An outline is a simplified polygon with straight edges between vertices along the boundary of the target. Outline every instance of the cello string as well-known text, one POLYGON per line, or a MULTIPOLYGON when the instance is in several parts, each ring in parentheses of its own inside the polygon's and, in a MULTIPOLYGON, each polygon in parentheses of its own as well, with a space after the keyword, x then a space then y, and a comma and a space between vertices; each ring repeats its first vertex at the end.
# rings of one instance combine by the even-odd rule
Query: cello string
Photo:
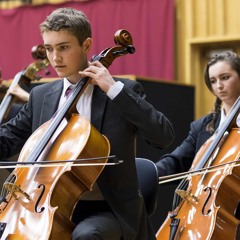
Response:
MULTIPOLYGON (((16 175, 11 173, 10 174, 4 182, 5 183, 13 182, 16 178, 16 175)), ((21 176, 23 171, 25 171, 23 169, 19 169, 18 177, 19 176, 21 176)), ((4 167, 7 168, 9 167, 4 167)), ((3 185, 3 187, 2 190, 4 187, 3 185)))
POLYGON ((16 176, 12 174, 10 174, 7 179, 6 179, 3 185, 2 188, 0 198, 0 203, 5 200, 6 202, 6 197, 9 192, 5 187, 5 185, 4 185, 5 183, 9 183, 9 182, 11 183, 15 181, 16 180, 16 176))
POLYGON ((188 181, 186 177, 185 179, 183 179, 177 187, 175 191, 174 192, 173 202, 172 206, 172 210, 176 209, 177 207, 180 203, 182 199, 176 192, 181 189, 181 190, 186 189, 188 185, 188 181))

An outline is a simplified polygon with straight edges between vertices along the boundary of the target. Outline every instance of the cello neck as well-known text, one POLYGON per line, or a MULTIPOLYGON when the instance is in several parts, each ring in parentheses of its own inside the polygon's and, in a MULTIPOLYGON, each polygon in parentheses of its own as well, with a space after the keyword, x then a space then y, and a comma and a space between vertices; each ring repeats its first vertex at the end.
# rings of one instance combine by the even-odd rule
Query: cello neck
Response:
POLYGON ((8 113, 11 106, 13 96, 11 95, 6 94, 3 99, 0 106, 0 123, 1 125, 4 121, 4 120, 8 113))
MULTIPOLYGON (((13 102, 14 98, 14 96, 10 94, 6 93, 0 105, 0 124, 2 124, 8 113, 13 102)), ((15 84, 19 84, 23 75, 24 71, 20 71, 20 72, 16 74, 9 88, 9 89, 15 85, 15 84)))

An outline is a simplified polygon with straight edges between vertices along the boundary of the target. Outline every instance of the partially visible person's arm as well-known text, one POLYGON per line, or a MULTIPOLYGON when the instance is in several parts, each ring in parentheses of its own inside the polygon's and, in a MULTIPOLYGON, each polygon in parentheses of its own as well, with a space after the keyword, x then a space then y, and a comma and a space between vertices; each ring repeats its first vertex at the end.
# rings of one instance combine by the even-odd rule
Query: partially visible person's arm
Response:
POLYGON ((188 171, 191 166, 196 154, 197 150, 197 146, 198 136, 200 132, 204 130, 205 122, 204 124, 204 119, 200 119, 190 124, 190 130, 187 137, 183 141, 172 153, 168 154, 165 155, 160 158, 156 164, 158 171, 159 177, 178 173, 188 171))
POLYGON ((19 86, 19 84, 17 84, 12 87, 8 89, 7 93, 10 94, 14 95, 15 96, 24 102, 27 102, 29 99, 29 93, 19 86))

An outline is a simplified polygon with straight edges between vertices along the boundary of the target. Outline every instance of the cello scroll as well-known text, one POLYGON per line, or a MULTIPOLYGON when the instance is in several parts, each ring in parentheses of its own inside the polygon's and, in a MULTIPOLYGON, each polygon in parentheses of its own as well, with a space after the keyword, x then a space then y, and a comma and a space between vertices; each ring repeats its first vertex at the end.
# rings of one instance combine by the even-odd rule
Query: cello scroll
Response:
POLYGON ((111 47, 113 48, 108 48, 103 51, 98 55, 97 56, 93 56, 92 61, 99 61, 107 68, 109 67, 116 58, 127 54, 133 54, 135 51, 133 44, 132 36, 130 34, 127 30, 122 29, 117 31, 114 36, 114 41, 116 45, 117 46, 111 47))
MULTIPOLYGON (((18 84, 21 88, 24 83, 28 85, 30 85, 31 80, 32 81, 41 79, 41 77, 36 75, 38 72, 48 67, 49 63, 48 59, 46 57, 46 51, 44 55, 44 53, 45 49, 43 45, 33 46, 34 51, 32 50, 33 57, 37 60, 36 61, 32 63, 27 67, 23 70, 16 74, 14 78, 9 87, 9 90, 18 84)), ((17 97, 11 94, 7 93, 6 93, 1 103, 0 108, 0 123, 2 123, 5 121, 11 107, 14 102, 16 101, 17 97)), ((46 74, 50 73, 47 70, 46 74)))

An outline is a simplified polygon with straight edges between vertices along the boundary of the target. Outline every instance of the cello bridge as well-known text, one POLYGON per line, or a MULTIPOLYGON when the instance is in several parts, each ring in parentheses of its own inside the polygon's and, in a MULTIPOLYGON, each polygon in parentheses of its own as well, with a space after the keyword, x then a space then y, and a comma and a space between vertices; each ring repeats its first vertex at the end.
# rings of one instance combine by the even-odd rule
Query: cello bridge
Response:
POLYGON ((191 200, 195 202, 198 202, 198 198, 194 195, 187 191, 183 190, 176 190, 176 193, 184 200, 188 202, 191 200))
POLYGON ((18 200, 18 197, 16 193, 19 193, 23 195, 29 200, 30 200, 30 196, 20 188, 21 187, 11 183, 4 183, 4 187, 7 191, 8 189, 9 194, 10 192, 11 194, 15 199, 16 200, 18 200))

